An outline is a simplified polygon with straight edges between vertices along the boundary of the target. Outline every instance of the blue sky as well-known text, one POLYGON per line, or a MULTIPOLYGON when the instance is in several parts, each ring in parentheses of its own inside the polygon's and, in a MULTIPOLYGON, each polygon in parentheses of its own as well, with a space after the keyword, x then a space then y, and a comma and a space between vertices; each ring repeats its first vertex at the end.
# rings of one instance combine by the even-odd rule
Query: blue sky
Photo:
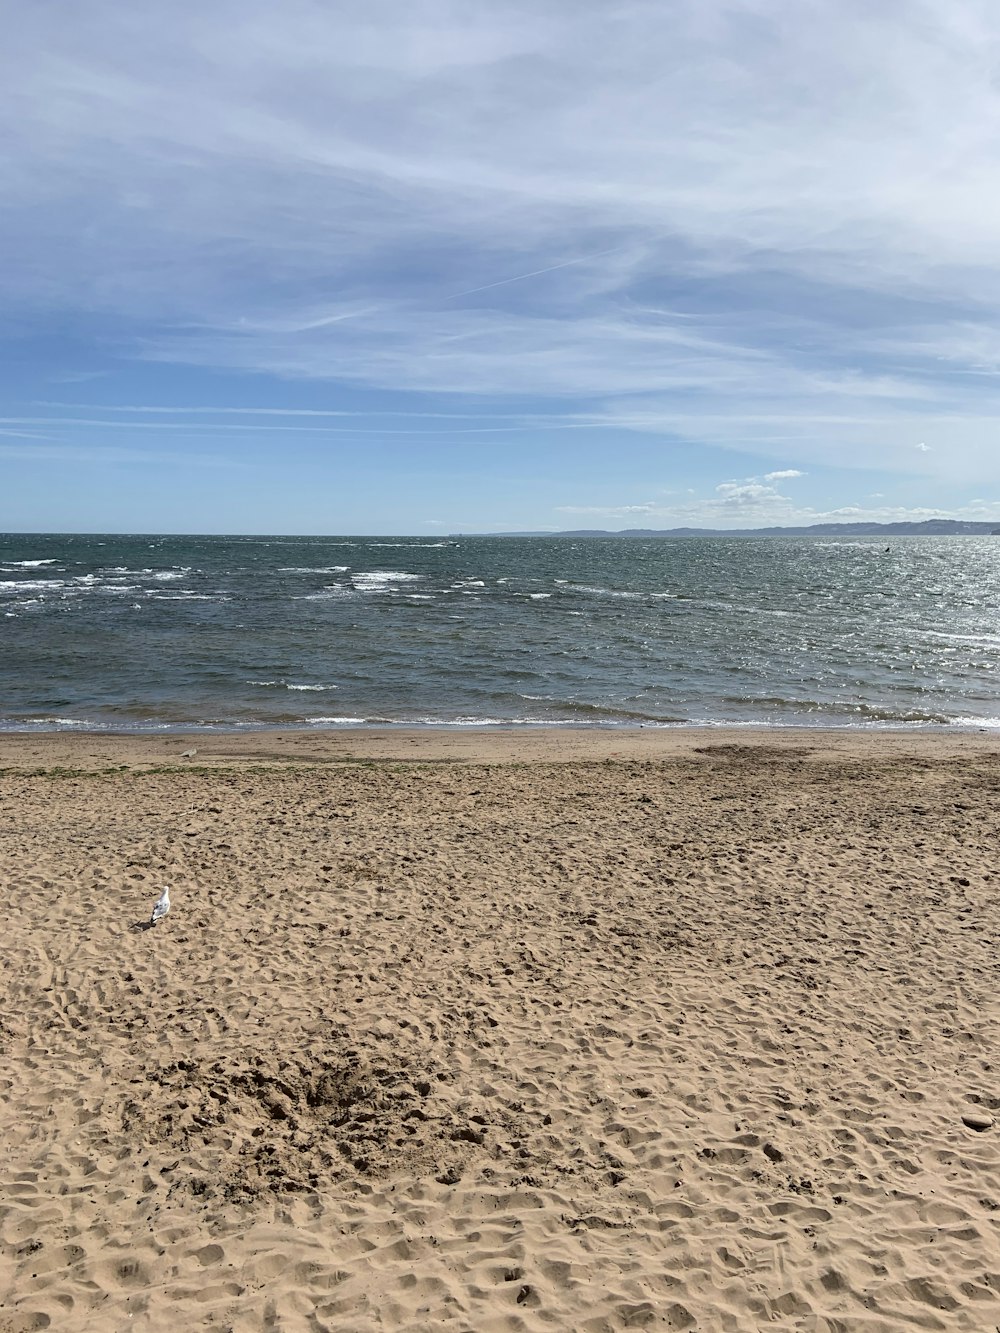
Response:
POLYGON ((1000 520, 1000 13, 972 0, 671 0, 524 4, 503 0, 377 0, 364 6, 247 0, 148 6, 51 0, 23 8, 0 56, 0 106, 6 144, 0 214, 0 528, 9 530, 367 532, 757 525, 946 516, 1000 520))

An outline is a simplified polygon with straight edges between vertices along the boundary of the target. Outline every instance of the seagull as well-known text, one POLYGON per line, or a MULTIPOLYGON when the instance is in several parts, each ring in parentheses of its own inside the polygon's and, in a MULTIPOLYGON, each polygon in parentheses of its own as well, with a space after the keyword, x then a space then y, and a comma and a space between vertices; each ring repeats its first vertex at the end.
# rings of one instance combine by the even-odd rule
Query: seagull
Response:
POLYGON ((196 748, 191 748, 181 753, 180 757, 185 758, 191 758, 195 756, 198 752, 196 748))
POLYGON ((163 890, 162 894, 152 909, 150 920, 150 927, 154 925, 164 917, 170 911, 169 886, 165 886, 163 890))

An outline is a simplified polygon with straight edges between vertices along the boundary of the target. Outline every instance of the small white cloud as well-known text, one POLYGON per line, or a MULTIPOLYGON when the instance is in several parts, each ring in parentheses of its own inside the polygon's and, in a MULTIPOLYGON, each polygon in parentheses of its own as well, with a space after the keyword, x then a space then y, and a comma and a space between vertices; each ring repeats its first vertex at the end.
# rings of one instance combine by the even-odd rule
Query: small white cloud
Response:
POLYGON ((724 504, 738 506, 753 504, 762 500, 775 498, 777 494, 773 487, 767 486, 755 481, 741 483, 737 482, 730 482, 721 484, 716 487, 716 493, 721 496, 724 504))
POLYGON ((918 451, 926 453, 932 451, 930 446, 923 442, 920 442, 915 446, 918 451))
POLYGON ((578 514, 601 515, 615 517, 623 517, 633 514, 643 514, 647 515, 657 513, 657 506, 649 502, 640 504, 630 504, 613 506, 591 506, 563 505, 555 507, 556 512, 578 514))
POLYGON ((785 469, 770 472, 764 475, 764 481, 773 481, 803 477, 808 474, 796 469, 785 469))

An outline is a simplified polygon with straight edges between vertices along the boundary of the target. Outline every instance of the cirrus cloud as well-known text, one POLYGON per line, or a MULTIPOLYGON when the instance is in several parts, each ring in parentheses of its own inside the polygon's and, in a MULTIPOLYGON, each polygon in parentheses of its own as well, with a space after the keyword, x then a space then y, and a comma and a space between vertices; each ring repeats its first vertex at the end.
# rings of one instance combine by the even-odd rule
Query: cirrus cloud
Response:
MULTIPOLYGON (((8 126, 0 241, 8 258, 0 280, 8 336, 70 327, 114 365, 118 383, 176 373, 236 375, 265 395, 289 383, 431 413, 457 405, 484 433, 553 431, 660 437, 664 450, 750 455, 761 480, 725 483, 714 502, 733 508, 787 504, 771 484, 805 475, 804 466, 877 471, 922 484, 1000 482, 995 436, 1000 404, 1000 235, 991 220, 1000 202, 1000 91, 994 71, 1000 16, 978 0, 822 0, 805 8, 768 0, 623 0, 623 4, 375 0, 363 9, 247 0, 130 9, 114 0, 24 6, 0 53, 0 115, 8 126)), ((75 371, 59 363, 52 372, 104 390, 108 369, 75 371)))

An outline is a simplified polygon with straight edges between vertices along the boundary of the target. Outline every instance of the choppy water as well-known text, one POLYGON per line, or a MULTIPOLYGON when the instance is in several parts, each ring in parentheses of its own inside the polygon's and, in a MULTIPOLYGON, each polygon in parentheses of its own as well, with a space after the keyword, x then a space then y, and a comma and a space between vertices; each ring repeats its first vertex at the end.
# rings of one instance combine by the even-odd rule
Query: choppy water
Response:
POLYGON ((1000 538, 895 538, 890 548, 876 539, 560 539, 463 538, 456 544, 421 538, 252 538, 0 536, 0 729, 111 729, 370 724, 796 724, 852 726, 953 725, 1000 727, 1000 538))

